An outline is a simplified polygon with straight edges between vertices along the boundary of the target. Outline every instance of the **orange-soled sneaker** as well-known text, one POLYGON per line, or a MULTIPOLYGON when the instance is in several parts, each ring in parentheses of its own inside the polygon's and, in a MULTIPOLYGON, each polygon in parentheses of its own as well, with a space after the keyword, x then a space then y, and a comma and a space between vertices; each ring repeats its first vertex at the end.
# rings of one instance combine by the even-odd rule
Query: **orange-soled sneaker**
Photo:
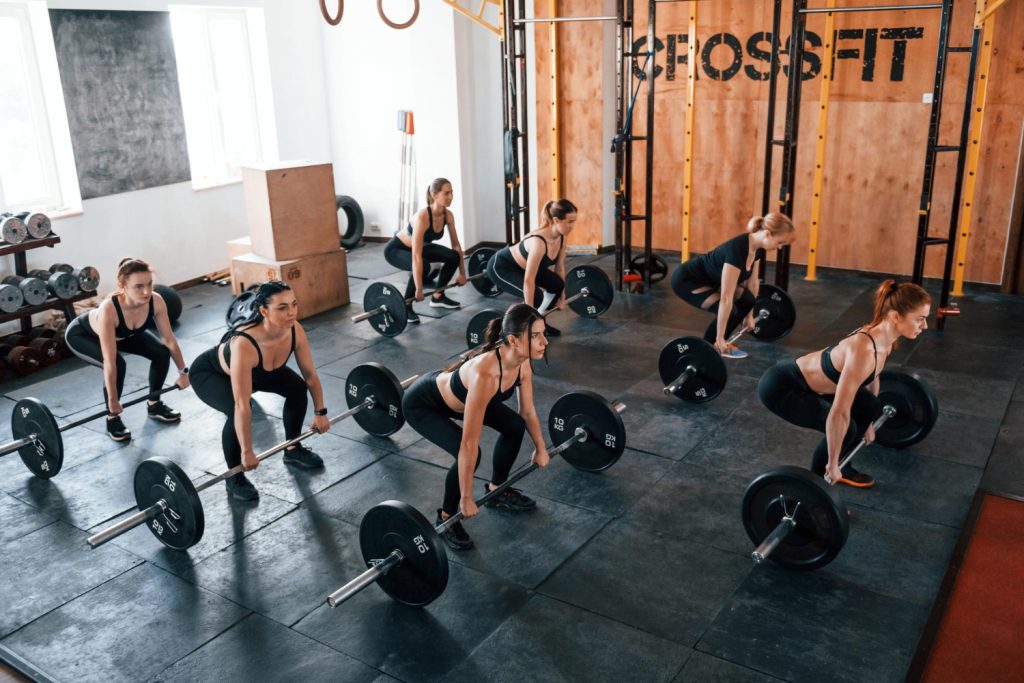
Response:
POLYGON ((842 476, 837 483, 841 483, 858 488, 869 488, 875 485, 875 481, 873 477, 865 473, 859 471, 847 464, 842 476))

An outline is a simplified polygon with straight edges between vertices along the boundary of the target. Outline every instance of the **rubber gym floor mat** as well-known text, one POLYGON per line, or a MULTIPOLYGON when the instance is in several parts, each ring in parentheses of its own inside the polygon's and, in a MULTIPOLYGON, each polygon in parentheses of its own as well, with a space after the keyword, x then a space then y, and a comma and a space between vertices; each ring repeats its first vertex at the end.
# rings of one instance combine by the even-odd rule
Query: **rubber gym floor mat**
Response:
POLYGON ((978 490, 969 523, 965 524, 959 545, 935 604, 907 679, 934 682, 976 680, 995 681, 1019 681, 1024 659, 1018 636, 1024 631, 1024 522, 1024 499, 1005 497, 978 490))

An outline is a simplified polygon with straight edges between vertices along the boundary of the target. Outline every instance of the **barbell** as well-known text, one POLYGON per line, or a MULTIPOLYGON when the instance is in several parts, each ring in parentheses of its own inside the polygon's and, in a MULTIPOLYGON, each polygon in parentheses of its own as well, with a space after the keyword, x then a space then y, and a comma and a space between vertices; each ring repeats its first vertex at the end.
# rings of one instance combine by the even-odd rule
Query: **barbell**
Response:
MULTIPOLYGON (((843 548, 850 534, 847 510, 837 492, 826 479, 800 467, 782 466, 762 473, 748 485, 743 498, 741 514, 746 532, 756 547, 751 558, 759 564, 769 559, 786 568, 806 571, 820 568, 831 562, 843 548)), ((883 371, 880 376, 879 400, 882 405, 882 414, 873 424, 876 442, 887 447, 904 448, 920 441, 929 434, 938 417, 938 403, 930 387, 917 375, 894 371, 883 371)), ((841 461, 840 468, 845 467, 867 442, 863 438, 841 461)))
MULTIPOLYGON (((757 312, 754 328, 748 328, 744 325, 727 340, 727 344, 732 344, 748 331, 756 338, 762 341, 775 341, 784 337, 792 331, 796 321, 796 308, 792 299, 785 290, 769 284, 761 283, 753 308, 757 312)), ((717 319, 713 319, 709 325, 706 335, 711 337, 717 333, 717 319)))
MULTIPOLYGON (((243 464, 233 467, 220 474, 197 485, 193 483, 177 464, 165 457, 152 457, 140 463, 134 475, 134 492, 139 511, 116 524, 89 537, 86 542, 94 549, 145 523, 155 537, 168 547, 177 550, 184 550, 201 541, 205 526, 205 515, 199 493, 243 471, 243 464)), ((369 433, 379 436, 387 436, 397 431, 405 423, 400 408, 403 391, 417 379, 418 374, 401 382, 383 365, 371 362, 356 367, 348 375, 345 394, 349 409, 328 419, 331 425, 352 416, 369 433)), ((282 442, 256 455, 259 462, 320 432, 310 429, 295 437, 282 442)))
MULTIPOLYGON (((374 506, 364 515, 360 525, 360 549, 369 569, 329 595, 326 601, 334 608, 375 582, 396 601, 413 606, 425 606, 442 594, 448 584, 449 560, 439 534, 463 518, 461 510, 435 527, 411 505, 393 499, 374 506)), ((582 391, 567 394, 558 399, 549 413, 548 432, 553 444, 547 451, 552 458, 560 454, 577 469, 593 472, 605 470, 617 461, 625 448, 626 434, 620 414, 625 408, 624 403, 612 404, 594 392, 582 391)), ((474 502, 482 510, 487 502, 500 495, 515 483, 539 467, 532 461, 518 469, 503 483, 474 502)))

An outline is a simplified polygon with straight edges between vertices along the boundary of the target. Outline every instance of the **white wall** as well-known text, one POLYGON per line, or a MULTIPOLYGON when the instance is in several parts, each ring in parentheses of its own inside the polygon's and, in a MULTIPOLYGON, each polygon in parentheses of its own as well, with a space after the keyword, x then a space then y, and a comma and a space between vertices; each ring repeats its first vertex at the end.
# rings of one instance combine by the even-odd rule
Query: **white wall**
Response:
MULTIPOLYGON (((63 240, 56 248, 31 251, 27 254, 30 267, 44 267, 57 260, 98 267, 104 279, 100 292, 110 291, 117 262, 126 255, 149 259, 157 270, 159 282, 178 283, 226 267, 225 241, 248 233, 241 183, 195 192, 189 182, 87 200, 83 201, 83 214, 54 220, 54 230, 63 240)), ((89 9, 166 11, 169 4, 263 7, 265 15, 280 158, 285 159, 303 158, 326 161, 331 159, 330 131, 319 26, 324 23, 316 3, 290 0, 185 0, 173 3, 153 0, 54 0, 47 3, 50 9, 89 9)), ((11 259, 3 259, 3 275, 14 269, 11 259)))

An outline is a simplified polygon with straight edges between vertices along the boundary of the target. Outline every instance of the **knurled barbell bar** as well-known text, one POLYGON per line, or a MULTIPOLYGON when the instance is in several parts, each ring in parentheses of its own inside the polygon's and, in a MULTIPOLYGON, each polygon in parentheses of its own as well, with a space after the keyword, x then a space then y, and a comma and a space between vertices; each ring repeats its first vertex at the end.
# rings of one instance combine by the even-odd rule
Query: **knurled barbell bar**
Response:
MULTIPOLYGON (((449 567, 447 553, 438 535, 463 517, 461 510, 435 527, 415 507, 399 501, 386 501, 370 509, 360 523, 360 544, 363 557, 370 568, 326 598, 331 607, 335 607, 376 582, 391 598, 408 605, 421 606, 428 604, 441 595, 447 586, 449 567)), ((620 414, 625 408, 624 403, 612 404, 594 392, 582 391, 564 395, 552 406, 548 422, 549 435, 554 445, 547 450, 551 458, 560 455, 577 469, 594 472, 609 468, 617 461, 625 448, 626 434, 620 414)), ((518 469, 502 484, 474 502, 481 508, 539 466, 532 462, 518 469)))
MULTIPOLYGON (((829 564, 844 547, 850 531, 847 510, 836 491, 826 479, 800 467, 786 466, 772 469, 756 477, 746 489, 742 505, 742 519, 748 536, 757 546, 751 557, 757 564, 769 559, 787 568, 801 570, 814 570, 829 564)), ((926 437, 936 422, 938 414, 937 400, 930 388, 919 376, 897 371, 883 371, 880 376, 879 400, 882 405, 882 415, 874 422, 875 441, 881 445, 896 448, 908 447, 926 437)), ((863 438, 841 461, 840 468, 845 467, 867 442, 863 438)))
MULTIPOLYGON (((33 398, 23 398, 15 404, 11 417, 11 429, 13 440, 0 446, 0 457, 18 451, 26 467, 37 477, 48 479, 59 473, 64 461, 63 439, 60 434, 109 414, 106 410, 96 412, 59 427, 53 413, 43 402, 33 398)), ((126 408, 151 398, 151 394, 147 394, 123 403, 122 407, 126 408)), ((157 392, 156 396, 178 389, 178 385, 170 385, 157 392)), ((38 354, 35 350, 27 347, 21 347, 38 354)), ((21 370, 14 364, 15 369, 21 370)))
MULTIPOLYGON (((139 511, 118 523, 89 537, 86 542, 94 549, 144 523, 157 539, 172 549, 184 550, 201 541, 204 530, 204 512, 199 493, 245 470, 240 464, 196 486, 176 463, 164 457, 155 457, 143 461, 136 470, 134 481, 135 496, 139 511)), ((351 416, 372 435, 387 436, 400 429, 404 422, 400 408, 403 391, 417 379, 418 374, 401 382, 389 370, 379 363, 367 363, 353 368, 346 381, 346 400, 350 409, 328 419, 332 425, 351 416)), ((298 436, 280 443, 260 453, 256 458, 259 462, 318 433, 312 428, 298 436)))

